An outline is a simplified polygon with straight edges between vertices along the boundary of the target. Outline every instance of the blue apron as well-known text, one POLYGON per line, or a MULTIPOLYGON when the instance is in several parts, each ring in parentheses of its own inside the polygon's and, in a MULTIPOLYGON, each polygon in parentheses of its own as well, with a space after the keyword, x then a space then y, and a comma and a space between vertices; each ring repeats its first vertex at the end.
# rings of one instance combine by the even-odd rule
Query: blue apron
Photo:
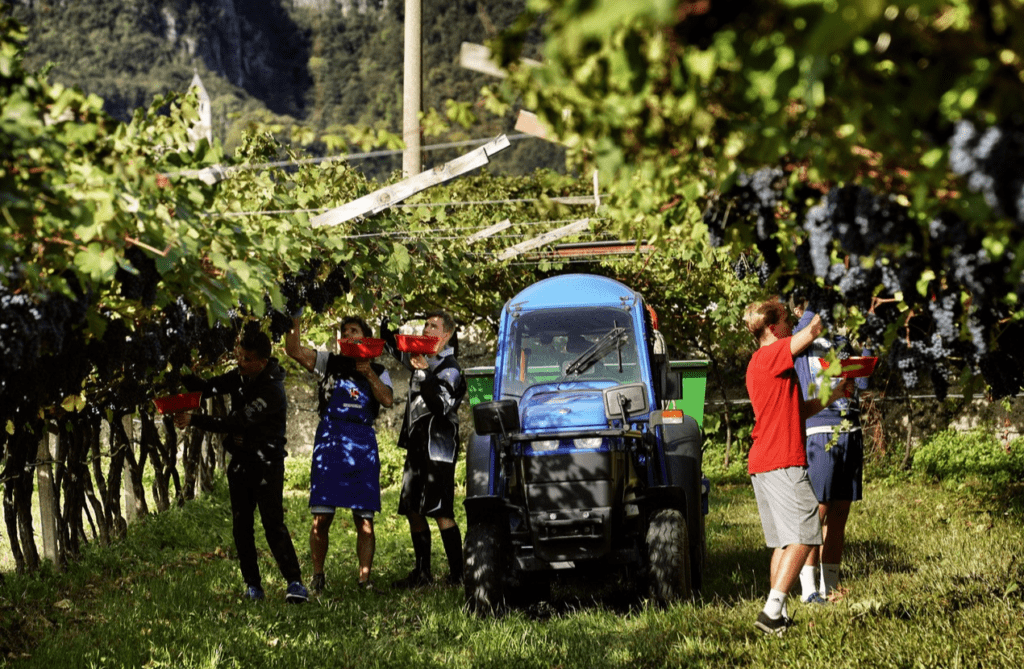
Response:
POLYGON ((371 406, 373 400, 368 383, 358 383, 354 378, 338 378, 327 407, 317 429, 312 456, 310 506, 329 506, 374 511, 381 510, 380 491, 380 464, 376 436, 373 426, 375 416, 371 406))

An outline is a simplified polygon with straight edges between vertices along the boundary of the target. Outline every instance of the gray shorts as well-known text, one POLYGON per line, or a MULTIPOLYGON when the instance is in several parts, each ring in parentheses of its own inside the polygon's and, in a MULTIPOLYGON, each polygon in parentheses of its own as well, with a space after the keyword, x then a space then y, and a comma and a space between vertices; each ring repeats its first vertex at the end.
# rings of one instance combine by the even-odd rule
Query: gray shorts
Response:
MULTIPOLYGON (((314 506, 310 508, 311 513, 315 515, 334 515, 336 512, 336 507, 328 506, 314 506)), ((372 510, 352 509, 353 518, 360 518, 370 520, 374 519, 375 512, 372 510)))
POLYGON ((752 475, 751 479, 760 516, 766 545, 772 548, 783 548, 791 544, 818 545, 822 544, 822 533, 818 510, 818 502, 808 476, 806 467, 790 467, 752 475))

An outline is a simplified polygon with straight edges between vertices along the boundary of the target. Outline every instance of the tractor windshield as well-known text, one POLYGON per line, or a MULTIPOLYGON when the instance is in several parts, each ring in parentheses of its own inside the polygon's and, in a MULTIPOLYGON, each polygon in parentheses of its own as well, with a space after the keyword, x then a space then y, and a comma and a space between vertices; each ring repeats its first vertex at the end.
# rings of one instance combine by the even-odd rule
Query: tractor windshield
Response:
POLYGON ((553 309, 528 312, 518 317, 513 323, 509 350, 502 373, 502 397, 520 398, 527 388, 539 384, 576 381, 603 382, 609 385, 638 382, 641 378, 632 318, 627 311, 610 307, 602 308, 589 307, 584 309, 553 309))

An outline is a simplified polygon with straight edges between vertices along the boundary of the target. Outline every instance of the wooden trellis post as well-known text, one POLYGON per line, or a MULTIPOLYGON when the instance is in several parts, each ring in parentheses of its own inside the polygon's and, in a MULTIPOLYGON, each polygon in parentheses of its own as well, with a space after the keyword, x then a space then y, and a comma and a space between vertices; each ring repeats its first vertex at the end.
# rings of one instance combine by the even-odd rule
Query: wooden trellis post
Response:
MULTIPOLYGON (((129 464, 129 458, 126 458, 123 467, 122 481, 124 508, 124 517, 127 523, 131 524, 137 520, 137 502, 131 474, 131 468, 129 464)), ((128 442, 126 448, 132 448, 134 444, 134 415, 125 415, 123 418, 124 427, 128 442)))
POLYGON ((47 422, 43 424, 44 428, 39 444, 37 454, 37 488, 39 499, 41 525, 43 545, 43 557, 51 561, 58 570, 60 566, 57 541, 57 516, 52 464, 52 455, 49 442, 50 436, 47 422))

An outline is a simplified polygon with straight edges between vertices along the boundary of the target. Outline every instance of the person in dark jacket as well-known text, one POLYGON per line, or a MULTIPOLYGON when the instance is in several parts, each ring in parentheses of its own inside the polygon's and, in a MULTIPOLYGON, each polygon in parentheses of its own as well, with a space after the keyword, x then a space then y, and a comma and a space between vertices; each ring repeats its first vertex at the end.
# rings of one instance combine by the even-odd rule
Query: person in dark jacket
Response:
MULTIPOLYGON (((380 482, 380 461, 374 423, 381 406, 390 407, 394 401, 389 372, 381 365, 368 359, 358 359, 306 347, 301 344, 301 326, 299 316, 294 316, 292 330, 286 335, 285 348, 287 354, 318 377, 318 413, 320 420, 315 436, 311 466, 310 510, 314 516, 309 539, 314 572, 310 583, 313 593, 319 593, 326 587, 325 565, 330 529, 338 507, 351 509, 357 533, 356 551, 359 564, 358 585, 365 589, 374 589, 370 578, 375 549, 374 514, 381 509, 380 482)), ((371 328, 361 317, 349 316, 340 321, 341 340, 352 342, 372 337, 371 328)))
POLYGON ((394 334, 382 322, 381 335, 389 349, 412 372, 406 412, 398 443, 406 452, 398 512, 407 516, 415 555, 415 567, 406 577, 391 584, 397 588, 413 588, 431 584, 431 535, 427 517, 436 520, 449 566, 448 585, 457 585, 463 581, 462 535, 454 519, 454 471, 459 449, 457 412, 468 388, 456 358, 455 321, 448 312, 436 311, 428 314, 421 334, 440 339, 435 355, 398 353, 394 334))
POLYGON ((202 391, 204 398, 225 393, 231 397, 231 412, 224 417, 187 413, 176 413, 174 421, 178 429, 191 426, 207 431, 228 434, 225 445, 231 456, 227 472, 232 512, 233 534, 242 574, 247 586, 245 596, 252 600, 264 599, 254 535, 254 511, 258 506, 267 542, 287 583, 286 601, 296 603, 305 602, 309 595, 301 580, 301 570, 291 537, 284 521, 283 494, 287 401, 283 381, 285 373, 276 358, 270 358, 271 344, 266 334, 258 331, 246 331, 236 347, 237 368, 205 381, 193 376, 184 377, 183 382, 190 391, 202 391))

